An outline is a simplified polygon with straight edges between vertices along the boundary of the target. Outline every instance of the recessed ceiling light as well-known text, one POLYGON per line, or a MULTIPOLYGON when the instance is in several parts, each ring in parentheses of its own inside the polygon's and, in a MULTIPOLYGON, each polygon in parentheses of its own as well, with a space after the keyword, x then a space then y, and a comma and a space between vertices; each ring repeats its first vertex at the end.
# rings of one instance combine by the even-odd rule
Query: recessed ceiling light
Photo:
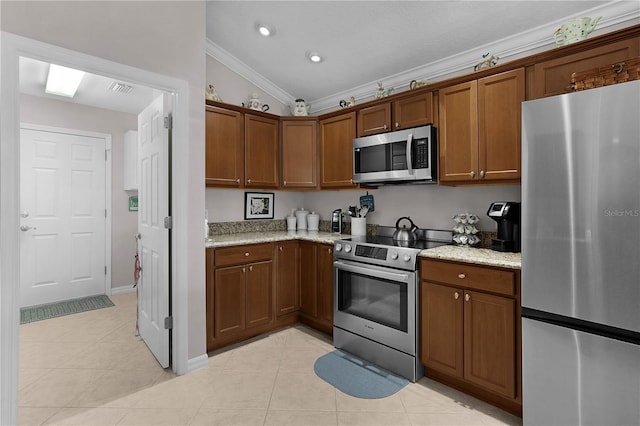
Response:
POLYGON ((45 93, 73 98, 82 79, 85 73, 85 72, 78 70, 60 66, 54 64, 50 64, 47 82, 45 90, 45 93))
POLYGON ((323 58, 319 53, 315 52, 307 52, 307 54, 306 55, 309 60, 314 63, 318 63, 323 61, 323 58))
POLYGON ((268 25, 260 23, 256 23, 255 29, 259 32, 259 34, 265 37, 273 36, 275 33, 275 29, 272 27, 268 25))

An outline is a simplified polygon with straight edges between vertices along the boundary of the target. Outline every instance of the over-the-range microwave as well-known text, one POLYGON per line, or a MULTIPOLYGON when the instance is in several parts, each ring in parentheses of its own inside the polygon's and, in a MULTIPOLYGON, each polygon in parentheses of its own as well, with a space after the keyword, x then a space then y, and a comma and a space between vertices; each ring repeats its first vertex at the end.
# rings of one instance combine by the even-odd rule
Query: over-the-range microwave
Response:
POLYGON ((407 129, 357 138, 353 140, 353 182, 358 183, 368 183, 377 185, 389 183, 437 183, 437 157, 436 128, 430 125, 407 129))

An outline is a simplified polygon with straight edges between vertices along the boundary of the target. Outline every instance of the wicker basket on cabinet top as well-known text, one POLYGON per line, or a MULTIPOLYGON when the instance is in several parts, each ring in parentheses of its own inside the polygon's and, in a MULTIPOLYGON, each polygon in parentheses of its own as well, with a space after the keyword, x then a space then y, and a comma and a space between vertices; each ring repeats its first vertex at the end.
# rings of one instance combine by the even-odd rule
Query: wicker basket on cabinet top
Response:
POLYGON ((571 91, 578 91, 636 80, 640 79, 640 57, 637 57, 603 67, 595 68, 584 71, 573 73, 571 77, 571 83, 570 87, 571 91))

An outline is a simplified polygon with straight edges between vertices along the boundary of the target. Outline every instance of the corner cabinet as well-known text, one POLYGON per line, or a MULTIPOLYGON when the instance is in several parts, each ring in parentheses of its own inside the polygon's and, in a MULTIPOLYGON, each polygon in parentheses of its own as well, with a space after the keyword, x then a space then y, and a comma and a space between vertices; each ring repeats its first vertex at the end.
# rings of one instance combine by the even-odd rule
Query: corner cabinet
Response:
POLYGON ((517 415, 521 415, 521 374, 519 276, 516 271, 440 260, 421 259, 420 313, 420 359, 425 368, 425 375, 460 389, 517 415))
POLYGON ((317 149, 317 120, 313 119, 300 120, 298 119, 281 119, 282 133, 282 140, 281 144, 282 160, 282 188, 316 188, 318 180, 317 175, 318 154, 317 149))
POLYGON ((207 106, 205 110, 206 138, 205 182, 207 186, 217 186, 241 188, 244 183, 244 117, 242 113, 217 107, 207 106))
POLYGON ((305 323, 325 333, 332 334, 333 328, 333 249, 332 245, 301 241, 300 247, 300 320, 305 323))
POLYGON ((355 188, 352 178, 353 174, 353 140, 356 136, 356 112, 351 112, 342 115, 320 120, 320 135, 319 139, 320 159, 320 188, 355 188))
POLYGON ((444 184, 495 182, 519 183, 521 175, 521 104, 525 99, 525 70, 520 68, 495 75, 445 88, 439 91, 439 180, 444 184))
POLYGON ((392 102, 376 105, 359 110, 358 113, 357 135, 358 137, 415 127, 433 123, 433 92, 422 92, 401 97, 392 102))

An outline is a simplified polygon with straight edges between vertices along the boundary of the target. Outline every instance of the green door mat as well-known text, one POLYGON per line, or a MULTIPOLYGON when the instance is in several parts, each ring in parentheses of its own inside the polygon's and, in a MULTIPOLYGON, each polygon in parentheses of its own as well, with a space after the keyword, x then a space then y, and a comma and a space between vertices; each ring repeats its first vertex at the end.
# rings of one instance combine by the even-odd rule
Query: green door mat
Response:
POLYGON ((108 307, 114 306, 113 302, 105 295, 98 295, 47 304, 32 306, 19 309, 21 318, 20 323, 23 324, 72 314, 82 312, 108 307))

